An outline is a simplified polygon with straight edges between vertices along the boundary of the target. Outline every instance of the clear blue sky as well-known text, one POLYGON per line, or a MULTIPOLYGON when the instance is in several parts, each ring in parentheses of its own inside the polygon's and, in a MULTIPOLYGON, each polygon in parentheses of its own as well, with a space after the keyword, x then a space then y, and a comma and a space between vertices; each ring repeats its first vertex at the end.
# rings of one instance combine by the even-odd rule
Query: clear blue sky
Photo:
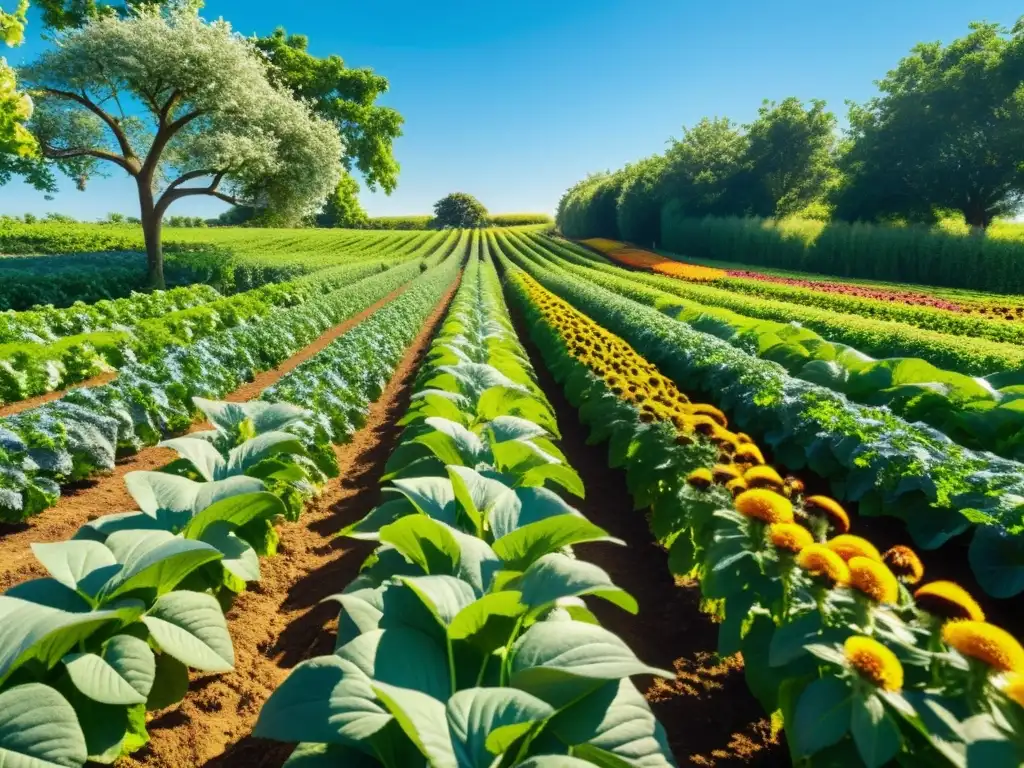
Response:
MULTIPOLYGON (((919 40, 949 40, 964 33, 971 19, 1013 23, 1024 8, 1011 0, 861 0, 853 4, 803 0, 494 0, 288 0, 207 0, 206 18, 225 17, 242 33, 267 34, 277 26, 310 35, 313 54, 340 53, 350 66, 370 66, 392 81, 385 102, 406 116, 405 135, 395 147, 403 169, 394 195, 363 193, 363 203, 371 215, 427 214, 436 199, 456 189, 477 195, 492 212, 553 211, 563 190, 589 172, 616 167, 664 149, 666 140, 707 114, 749 122, 763 98, 823 98, 842 118, 846 99, 864 101, 874 93, 874 83, 919 40)), ((89 220, 113 211, 137 214, 134 185, 116 168, 111 178, 94 181, 84 194, 68 182, 52 202, 19 181, 0 189, 0 214, 62 212, 89 220)), ((211 198, 179 202, 169 213, 214 216, 226 207, 211 198)), ((42 48, 39 22, 34 17, 25 46, 9 53, 11 63, 30 61, 42 48)))

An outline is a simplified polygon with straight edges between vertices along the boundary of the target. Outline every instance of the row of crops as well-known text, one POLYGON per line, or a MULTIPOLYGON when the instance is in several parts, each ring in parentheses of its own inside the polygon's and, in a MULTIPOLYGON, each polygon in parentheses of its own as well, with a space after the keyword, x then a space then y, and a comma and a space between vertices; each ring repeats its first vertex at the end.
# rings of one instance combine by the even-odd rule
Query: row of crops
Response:
MULTIPOLYGON (((260 580, 260 561, 277 553, 280 521, 301 521, 305 508, 339 472, 334 446, 350 441, 430 317, 459 279, 453 301, 415 377, 401 436, 380 471, 380 503, 341 534, 376 545, 353 581, 335 584, 339 612, 333 653, 301 662, 263 705, 253 735, 297 746, 289 768, 335 765, 436 766, 675 766, 664 729, 631 677, 675 676, 646 664, 598 619, 594 599, 635 614, 640 603, 574 545, 627 546, 574 508, 588 490, 561 448, 561 425, 526 355, 531 344, 596 444, 607 445, 609 468, 622 470, 635 507, 614 513, 645 516, 673 576, 697 581, 705 610, 716 616, 719 655, 742 654, 746 684, 784 735, 794 763, 805 765, 1019 765, 1024 757, 1024 647, 992 615, 1011 616, 997 601, 1024 592, 1021 463, 967 447, 949 424, 910 423, 915 413, 871 398, 897 383, 853 366, 872 362, 824 333, 789 337, 781 322, 749 324, 739 312, 688 298, 685 290, 715 288, 704 272, 654 268, 658 255, 629 255, 631 272, 584 248, 534 232, 490 231, 404 234, 260 290, 301 291, 299 298, 121 365, 116 378, 0 421, 0 509, 11 522, 45 511, 67 484, 111 470, 118 458, 158 442, 180 457, 157 472, 130 472, 124 480, 139 509, 90 519, 70 541, 32 545, 48 576, 18 584, 0 597, 0 754, 15 764, 73 766, 115 760, 147 744, 147 716, 188 696, 189 671, 227 673, 236 661, 225 612, 260 580), (385 297, 391 299, 246 404, 218 401, 385 297), (772 348, 780 343, 831 351, 846 375, 815 379, 772 348), (961 558, 960 584, 931 574, 939 559, 961 558), (901 521, 899 543, 875 537, 880 514, 901 521), (214 428, 186 434, 200 413, 214 428)), ((208 291, 189 298, 173 291, 79 321, 117 325, 117 312, 140 326, 224 300, 208 291), (191 302, 195 305, 161 314, 155 302, 191 302)), ((57 343, 80 326, 50 309, 47 343, 57 343)), ((989 381, 997 402, 1012 396, 1012 382, 989 381)), ((974 380, 950 370, 949 390, 974 380)), ((27 313, 15 329, 42 321, 27 313)))

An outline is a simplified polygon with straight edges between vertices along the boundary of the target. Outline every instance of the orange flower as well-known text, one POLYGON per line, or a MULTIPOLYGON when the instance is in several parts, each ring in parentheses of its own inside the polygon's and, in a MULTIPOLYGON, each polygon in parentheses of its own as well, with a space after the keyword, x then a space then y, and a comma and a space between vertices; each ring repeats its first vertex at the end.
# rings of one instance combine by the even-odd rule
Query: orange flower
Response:
POLYGON ((794 523, 775 523, 769 527, 769 537, 772 544, 778 549, 796 553, 800 552, 806 547, 814 543, 813 537, 810 532, 798 524, 794 523))
POLYGON ((849 568, 844 560, 822 544, 811 544, 804 547, 798 555, 796 561, 799 566, 813 575, 824 579, 831 585, 848 583, 850 578, 849 568))
POLYGON ((1024 671, 1024 649, 1016 639, 1003 629, 983 621, 958 620, 949 622, 942 628, 942 640, 965 656, 976 659, 999 671, 1020 673, 1024 671))
POLYGON ((774 468, 766 465, 760 465, 749 468, 743 475, 744 479, 747 483, 748 487, 755 488, 766 488, 781 492, 783 489, 783 481, 774 468))
POLYGON ((759 448, 752 443, 743 443, 738 448, 736 452, 736 460, 739 462, 753 464, 764 464, 765 462, 763 455, 759 448))
POLYGON ((948 581, 936 581, 922 586, 913 594, 918 607, 926 612, 945 619, 965 619, 978 622, 984 621, 985 615, 981 607, 967 591, 954 582, 948 581))
MULTIPOLYGON (((826 518, 833 529, 840 534, 846 534, 850 529, 850 521, 846 512, 838 502, 826 496, 814 495, 804 499, 804 511, 810 514, 826 518)), ((803 489, 803 484, 800 482, 800 493, 803 489)))
POLYGON ((844 654, 851 666, 857 671, 859 675, 881 689, 896 692, 902 689, 904 678, 903 668, 895 654, 888 648, 873 638, 861 636, 850 636, 844 644, 844 654))
POLYGON ((735 498, 735 505, 737 510, 747 517, 760 520, 767 523, 793 522, 793 508, 788 499, 767 489, 753 489, 745 491, 735 498))
POLYGON ((866 557, 880 563, 883 561, 877 549, 868 541, 858 536, 847 534, 834 537, 827 542, 827 546, 847 561, 854 557, 866 557))
POLYGON ((886 551, 882 557, 883 561, 896 575, 903 582, 912 585, 920 582, 924 574, 924 567, 920 559, 913 550, 906 546, 898 545, 886 551))
POLYGON ((899 599, 899 585, 897 579, 887 567, 882 563, 867 557, 855 556, 847 562, 850 572, 850 586, 866 595, 876 602, 884 604, 896 604, 899 599))
POLYGON ((712 472, 706 468, 699 468, 689 474, 686 481, 692 486, 701 490, 705 490, 713 484, 712 472))

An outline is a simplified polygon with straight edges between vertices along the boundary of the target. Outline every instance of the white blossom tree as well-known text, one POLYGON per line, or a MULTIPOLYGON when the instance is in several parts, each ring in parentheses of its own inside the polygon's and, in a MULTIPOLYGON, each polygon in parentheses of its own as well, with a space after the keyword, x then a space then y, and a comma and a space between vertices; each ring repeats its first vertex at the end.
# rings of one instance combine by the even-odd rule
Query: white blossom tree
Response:
POLYGON ((176 3, 163 10, 151 7, 123 17, 105 14, 57 37, 57 46, 20 72, 37 106, 30 125, 44 156, 83 187, 89 178, 102 173, 104 166, 117 166, 137 182, 150 280, 155 287, 163 286, 162 219, 174 201, 205 194, 233 204, 266 207, 295 220, 317 213, 341 177, 342 142, 335 125, 312 114, 309 106, 269 81, 266 62, 254 46, 223 21, 208 23, 199 17, 194 3, 176 3))

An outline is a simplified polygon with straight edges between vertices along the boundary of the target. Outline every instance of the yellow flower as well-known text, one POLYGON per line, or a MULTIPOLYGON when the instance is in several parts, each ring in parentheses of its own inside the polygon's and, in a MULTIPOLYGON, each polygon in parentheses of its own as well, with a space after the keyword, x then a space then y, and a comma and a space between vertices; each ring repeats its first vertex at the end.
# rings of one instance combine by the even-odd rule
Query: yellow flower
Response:
POLYGON ((735 500, 736 509, 747 517, 756 519, 769 523, 793 522, 793 508, 789 500, 778 494, 766 489, 752 489, 741 493, 735 500))
POLYGON ((738 432, 740 433, 736 433, 737 443, 754 443, 753 439, 747 434, 743 432, 738 432))
POLYGON ((1005 695, 1022 707, 1024 707, 1024 674, 1017 673, 1009 676, 1005 682, 1002 690, 1005 695))
POLYGON ((736 454, 737 461, 753 464, 764 464, 765 462, 763 455, 759 448, 752 443, 743 443, 738 448, 736 454))
POLYGON ((886 604, 896 604, 899 599, 899 584, 892 572, 882 563, 868 557, 860 556, 854 556, 847 562, 850 572, 850 586, 865 594, 876 602, 886 604))
POLYGON ((785 479, 784 484, 786 491, 792 496, 804 494, 805 487, 803 482, 797 478, 790 476, 785 479))
POLYGON ((954 582, 948 581, 936 581, 922 586, 913 594, 918 607, 926 612, 945 619, 964 619, 979 622, 985 621, 985 615, 981 607, 967 591, 954 582))
POLYGON ((739 477, 731 480, 725 484, 725 488, 735 497, 747 491, 747 485, 744 479, 739 477))
POLYGON ((709 404, 693 404, 689 406, 690 413, 697 415, 702 415, 711 419, 723 428, 728 426, 727 418, 721 410, 709 404))
POLYGON ((924 567, 920 559, 913 550, 906 546, 898 545, 886 551, 883 555, 883 561, 894 573, 899 579, 905 583, 912 585, 919 583, 924 576, 924 567))
MULTIPOLYGON (((817 495, 804 498, 804 508, 807 513, 816 515, 826 518, 834 530, 840 534, 846 534, 850 529, 850 521, 847 513, 839 503, 829 497, 817 495)), ((803 492, 803 484, 800 482, 800 492, 803 492)))
POLYGON ((743 476, 750 488, 768 488, 776 491, 781 492, 783 488, 783 480, 774 468, 766 465, 753 466, 745 472, 743 476))
POLYGON ((712 469, 713 476, 716 482, 722 483, 726 483, 732 480, 739 478, 741 475, 739 468, 731 464, 716 464, 712 469))
POLYGON ((706 468, 699 468, 689 474, 686 480, 692 486, 701 490, 706 490, 713 482, 712 472, 706 468))
POLYGON ((877 549, 870 542, 858 536, 845 534, 834 537, 827 542, 827 546, 847 561, 854 557, 866 557, 880 563, 883 561, 877 549))
POLYGON ((769 537, 772 544, 778 549, 797 553, 815 542, 810 532, 798 524, 794 523, 775 523, 769 527, 769 537))
POLYGON ((942 629, 942 640, 965 656, 979 660, 998 671, 1024 673, 1024 649, 1016 639, 1003 629, 983 621, 959 620, 948 622, 942 629))
POLYGON ((844 654, 849 663, 862 677, 883 690, 897 692, 903 688, 904 673, 900 661, 890 649, 872 638, 863 636, 851 636, 844 642, 844 654))
POLYGON ((802 549, 796 558, 797 565, 815 576, 823 577, 831 584, 845 584, 849 582, 850 576, 849 568, 843 559, 825 546, 820 544, 810 544, 802 549))

